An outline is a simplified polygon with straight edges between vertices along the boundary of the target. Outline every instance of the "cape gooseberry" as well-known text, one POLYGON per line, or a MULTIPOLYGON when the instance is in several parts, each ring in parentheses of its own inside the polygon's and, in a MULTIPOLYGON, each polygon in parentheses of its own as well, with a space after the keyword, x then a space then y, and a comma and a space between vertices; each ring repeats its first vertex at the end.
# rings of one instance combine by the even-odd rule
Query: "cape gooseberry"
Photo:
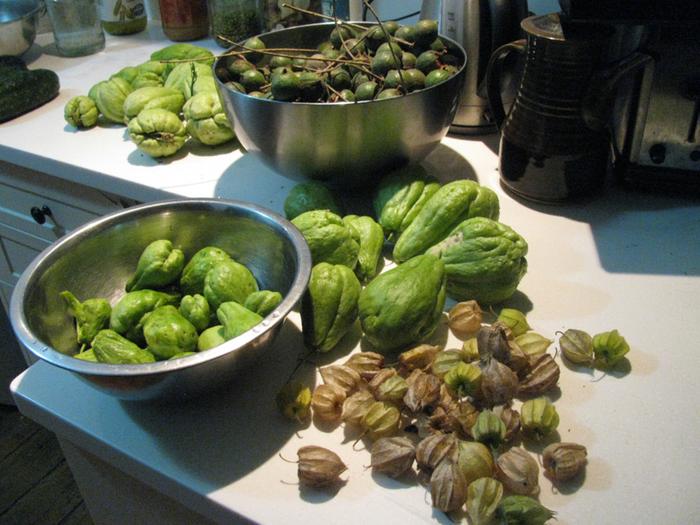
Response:
POLYGON ((468 484, 465 477, 454 459, 450 458, 445 458, 435 469, 432 473, 430 480, 430 486, 432 502, 433 507, 446 512, 454 511, 460 508, 466 502, 468 484))
POLYGON ((531 329, 524 314, 519 310, 511 308, 503 308, 498 315, 497 320, 499 322, 510 328, 514 337, 521 335, 531 329))
POLYGON ((425 85, 427 87, 431 87, 441 83, 449 79, 451 75, 444 69, 435 69, 426 74, 425 85))
POLYGON ((565 481, 575 477, 578 473, 582 471, 586 464, 587 451, 585 447, 579 444, 562 442, 563 443, 553 443, 549 445, 544 449, 542 458, 543 466, 548 477, 555 481, 565 481))
POLYGON ((364 82, 357 87, 355 91, 355 96, 357 101, 365 101, 372 100, 374 97, 378 87, 377 83, 373 81, 364 82))
POLYGON ((535 399, 531 399, 524 402, 521 407, 521 426, 524 431, 534 433, 536 437, 540 438, 556 430, 559 424, 560 419, 555 407, 546 397, 540 397, 535 399))
POLYGON ((383 100, 402 96, 401 92, 397 89, 390 88, 384 89, 376 96, 375 100, 383 100))
POLYGON ((501 418, 493 412, 489 410, 483 410, 477 417, 473 427, 472 426, 471 433, 475 440, 495 448, 501 445, 505 439, 506 433, 506 428, 501 418))
POLYGON ((496 476, 511 493, 529 496, 533 496, 539 494, 539 486, 538 482, 539 470, 537 462, 528 452, 518 447, 514 447, 502 454, 496 460, 496 476))
POLYGON ((439 379, 433 375, 425 373, 420 370, 414 370, 407 379, 408 389, 402 401, 411 412, 420 412, 425 408, 432 405, 439 399, 440 393, 441 383, 439 379))
POLYGON ((472 521, 473 525, 486 525, 490 523, 503 496, 503 486, 498 480, 488 477, 484 477, 476 480, 469 484, 467 492, 467 502, 466 504, 467 512, 472 521))
POLYGON ((480 330, 483 317, 483 313, 478 303, 473 300, 458 302, 448 313, 448 325, 451 331, 458 337, 463 338, 475 335, 480 330))
POLYGON ((587 332, 576 329, 568 329, 559 337, 559 346, 565 358, 575 364, 590 366, 593 362, 593 347, 592 338, 587 332))
POLYGON ((307 486, 314 488, 321 488, 329 486, 339 482, 339 475, 344 472, 347 468, 338 455, 331 451, 322 447, 316 446, 304 446, 299 449, 297 453, 298 459, 298 477, 301 484, 307 486))
POLYGON ((399 477, 406 472, 411 469, 416 455, 415 447, 412 441, 406 437, 396 436, 394 437, 383 437, 374 442, 371 448, 371 466, 373 470, 383 473, 393 478, 399 477))
POLYGON ((384 364, 384 356, 374 352, 359 352, 354 354, 353 354, 346 360, 344 364, 357 371, 363 379, 370 380, 381 370, 384 364))
POLYGON ((416 60, 416 68, 422 71, 426 75, 440 67, 439 56, 437 52, 430 50, 424 52, 419 55, 416 60))
POLYGON ((616 330, 595 334, 592 341, 593 351, 595 358, 595 365, 602 368, 608 368, 617 364, 631 350, 624 337, 616 330))
POLYGON ((255 69, 251 69, 243 72, 240 76, 240 82, 243 86, 248 92, 255 91, 259 90, 265 83, 265 78, 263 74, 259 70, 255 69))
POLYGON ((279 409, 283 414, 287 418, 298 421, 302 421, 308 418, 310 414, 310 407, 312 394, 308 387, 299 382, 293 382, 285 384, 276 397, 276 402, 279 409))

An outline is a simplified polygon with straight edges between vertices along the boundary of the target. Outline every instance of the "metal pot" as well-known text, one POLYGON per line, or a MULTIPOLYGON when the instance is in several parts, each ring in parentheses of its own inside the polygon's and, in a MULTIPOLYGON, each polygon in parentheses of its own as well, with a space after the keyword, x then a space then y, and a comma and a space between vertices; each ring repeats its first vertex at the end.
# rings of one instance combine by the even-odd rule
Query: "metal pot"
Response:
POLYGON ((38 19, 45 9, 44 3, 39 0, 0 0, 0 55, 10 55, 17 56, 21 55, 31 47, 35 39, 38 19))

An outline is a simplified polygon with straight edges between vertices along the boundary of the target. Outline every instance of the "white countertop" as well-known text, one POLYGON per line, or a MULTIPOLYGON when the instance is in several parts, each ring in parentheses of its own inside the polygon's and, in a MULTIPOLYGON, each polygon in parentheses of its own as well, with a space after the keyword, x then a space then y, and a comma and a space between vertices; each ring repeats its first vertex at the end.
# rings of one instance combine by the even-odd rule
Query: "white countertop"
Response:
MULTIPOLYGON (((541 502, 558 512, 558 524, 700 524, 700 462, 695 443, 700 424, 696 402, 700 397, 700 323, 700 208, 697 202, 677 197, 641 194, 614 187, 587 203, 548 207, 522 204, 504 193, 499 186, 494 138, 467 140, 450 136, 424 163, 439 178, 471 177, 496 190, 501 201, 501 221, 513 227, 529 241, 529 270, 511 304, 526 310, 532 329, 551 337, 558 330, 577 327, 592 333, 617 328, 630 342, 629 369, 594 382, 589 374, 562 366, 560 399, 556 399, 562 440, 585 444, 590 457, 585 479, 577 490, 553 491, 550 482, 541 477, 541 502)), ((122 403, 97 392, 67 372, 39 362, 15 380, 12 387, 21 411, 69 440, 214 520, 224 521, 237 514, 263 523, 395 523, 450 522, 429 506, 429 494, 419 486, 391 481, 362 468, 369 463, 368 452, 353 450, 341 427, 326 433, 312 426, 299 432, 277 413, 273 400, 302 346, 298 314, 291 314, 273 350, 224 394, 168 408, 122 403), (330 447, 348 464, 347 483, 335 493, 306 491, 285 483, 296 481, 296 468, 277 457, 295 458, 297 447, 312 444, 330 447)), ((142 201, 169 196, 243 198, 279 211, 287 190, 296 182, 271 171, 253 158, 234 149, 214 156, 194 152, 161 164, 141 154, 123 137, 123 128, 104 128, 74 134, 62 124, 63 103, 123 66, 139 62, 162 43, 140 38, 109 39, 107 50, 93 57, 69 60, 43 55, 29 67, 51 67, 61 75, 62 95, 39 110, 0 126, 0 159, 142 201)), ((344 359, 341 351, 334 351, 323 362, 344 359)), ((347 350, 360 345, 354 340, 345 345, 347 350)), ((450 335, 446 347, 458 345, 450 335)))

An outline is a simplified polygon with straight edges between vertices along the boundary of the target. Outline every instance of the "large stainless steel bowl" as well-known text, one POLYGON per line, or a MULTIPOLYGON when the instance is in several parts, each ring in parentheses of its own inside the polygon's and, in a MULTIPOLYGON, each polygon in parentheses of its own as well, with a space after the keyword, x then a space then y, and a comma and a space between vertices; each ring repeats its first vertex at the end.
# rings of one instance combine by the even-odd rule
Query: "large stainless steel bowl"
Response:
MULTIPOLYGON (((437 146, 448 131, 458 105, 467 57, 462 47, 450 38, 440 36, 462 63, 458 73, 441 84, 400 97, 385 100, 350 103, 294 103, 255 98, 235 91, 217 79, 218 87, 227 114, 241 143, 247 150, 256 154, 275 169, 286 174, 323 180, 337 187, 358 188, 377 181, 382 172, 409 162, 418 162, 437 146)), ((260 35, 268 48, 314 48, 327 38, 334 24, 324 23, 293 27, 260 35)), ((213 67, 223 65, 231 57, 220 57, 213 67)))
POLYGON ((271 345, 285 318, 301 298, 310 276, 311 258, 308 246, 300 232, 285 219, 263 208, 237 201, 213 200, 172 200, 132 207, 89 223, 58 241, 42 252, 23 273, 12 295, 10 310, 12 326, 20 341, 38 358, 73 372, 96 388, 119 398, 133 400, 160 399, 179 399, 213 389, 225 383, 271 345), (69 290, 82 300, 92 297, 106 297, 113 304, 124 292, 124 287, 143 248, 152 240, 168 238, 182 248, 187 260, 202 247, 214 245, 224 249, 253 272, 261 288, 280 291, 284 297, 280 305, 256 327, 216 348, 180 359, 139 365, 115 365, 86 362, 70 357, 76 350, 73 323, 59 295, 62 290, 69 290))
POLYGON ((43 8, 43 4, 38 0, 0 0, 0 55, 8 55, 19 56, 29 49, 35 40, 38 18, 43 8))

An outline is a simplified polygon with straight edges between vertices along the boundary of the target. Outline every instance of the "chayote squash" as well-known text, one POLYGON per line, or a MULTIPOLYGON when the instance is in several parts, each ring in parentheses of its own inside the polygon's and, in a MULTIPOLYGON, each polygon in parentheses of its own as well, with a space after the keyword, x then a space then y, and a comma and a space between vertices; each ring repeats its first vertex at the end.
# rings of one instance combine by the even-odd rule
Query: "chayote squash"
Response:
POLYGON ((187 263, 184 268, 180 280, 180 288, 184 294, 192 295, 197 294, 203 294, 204 286, 204 280, 209 270, 210 270, 220 262, 231 260, 230 255, 218 247, 208 246, 197 251, 187 263))
POLYGON ((203 144, 212 146, 222 144, 231 140, 235 137, 232 127, 222 107, 218 94, 214 91, 205 91, 192 96, 184 105, 183 114, 186 121, 186 127, 191 136, 203 144))
POLYGON ((382 227, 389 241, 393 241, 408 227, 432 195, 440 188, 440 184, 433 177, 428 177, 424 168, 418 164, 413 164, 391 173, 382 179, 377 189, 373 202, 374 209, 378 222, 382 227))
POLYGON ((497 220, 499 213, 499 204, 497 195, 490 189, 470 180, 458 180, 446 184, 437 190, 428 200, 413 220, 400 235, 394 247, 393 256, 395 261, 402 262, 422 253, 435 244, 441 241, 460 223, 466 219, 478 216, 486 217, 497 220))
POLYGON ((148 87, 163 86, 164 83, 170 70, 167 64, 157 61, 148 61, 137 66, 137 74, 131 82, 134 89, 138 89, 142 87, 148 87))
POLYGON ((322 183, 315 181, 311 181, 295 185, 290 191, 284 203, 284 209, 286 218, 291 220, 305 212, 313 210, 328 210, 338 215, 342 213, 341 208, 332 192, 322 183))
POLYGON ((93 298, 80 302, 70 291, 64 291, 59 294, 67 304, 69 314, 75 318, 77 339, 77 342, 82 345, 89 345, 100 330, 106 328, 109 324, 111 310, 111 306, 107 300, 100 298, 93 298))
POLYGON ((344 222, 352 230, 354 238, 359 245, 358 260, 355 272, 361 282, 368 282, 377 274, 384 241, 384 237, 382 227, 369 216, 348 215, 342 218, 344 222))
POLYGON ((204 330, 199 336, 197 344, 197 350, 201 352, 202 351, 208 350, 226 342, 223 325, 215 325, 204 330))
POLYGON ((209 66, 195 62, 178 64, 169 74, 164 84, 165 86, 179 90, 187 100, 197 93, 213 89, 216 89, 213 80, 213 72, 209 66))
POLYGON ((157 86, 153 87, 141 87, 136 89, 127 96, 124 103, 125 122, 128 123, 128 121, 135 117, 144 109, 160 108, 168 110, 176 114, 180 113, 185 102, 184 97, 180 91, 170 88, 157 86))
POLYGON ((281 293, 274 291, 266 290, 262 290, 251 293, 246 299, 243 305, 247 309, 252 311, 263 317, 267 316, 270 313, 278 306, 282 299, 281 293))
POLYGON ((132 66, 126 66, 110 77, 110 79, 117 77, 121 78, 126 81, 130 84, 132 84, 134 80, 138 75, 139 71, 138 67, 132 66))
POLYGON ((178 303, 180 299, 180 294, 172 294, 151 290, 136 290, 138 291, 129 292, 122 296, 112 308, 109 325, 111 329, 120 334, 137 343, 143 342, 143 330, 141 322, 144 315, 158 307, 165 305, 173 305, 178 303))
POLYGON ((72 126, 81 129, 87 129, 95 126, 98 120, 99 112, 94 101, 90 97, 84 96, 77 96, 70 99, 66 104, 64 108, 64 115, 66 122, 72 126))
POLYGON ((327 352, 334 348, 356 321, 358 313, 358 301, 361 288, 361 284, 351 269, 344 265, 336 265, 323 262, 313 266, 307 290, 302 298, 301 311, 302 326, 305 345, 320 352, 327 352))
POLYGON ((98 360, 93 349, 91 348, 80 352, 73 355, 72 357, 86 361, 93 362, 98 362, 98 360))
POLYGON ((215 265, 207 273, 204 280, 204 285, 203 294, 212 309, 217 310, 222 303, 230 301, 235 301, 242 305, 250 294, 258 290, 258 286, 255 278, 248 268, 232 259, 228 259, 215 265))
POLYGON ((152 53, 150 57, 151 61, 162 61, 166 68, 166 76, 171 72, 173 68, 177 66, 181 60, 195 60, 199 63, 211 67, 214 61, 214 56, 212 52, 205 48, 187 43, 175 43, 152 53))
POLYGON ((240 335, 262 322, 263 318, 256 313, 249 310, 237 302, 233 301, 228 301, 221 304, 217 310, 217 317, 223 328, 224 337, 228 340, 236 337, 240 335))
POLYGON ((517 233, 509 227, 494 220, 482 217, 475 217, 462 222, 441 242, 430 248, 428 252, 440 258, 445 264, 448 294, 458 301, 475 300, 480 303, 495 303, 509 298, 515 291, 527 268, 526 256, 528 248, 526 241, 517 233))
POLYGON ((181 315, 176 307, 172 305, 166 305, 157 308, 145 315, 143 319, 143 332, 148 350, 159 359, 168 359, 179 353, 186 352, 193 352, 196 348, 198 335, 195 327, 185 317, 181 315))
POLYGON ((185 143, 187 136, 184 124, 176 114, 165 109, 155 108, 142 110, 136 117, 129 121, 128 129, 131 140, 143 151, 153 157, 163 157, 172 155, 178 151, 185 143))
POLYGON ((206 299, 201 294, 196 294, 194 295, 187 295, 182 298, 179 307, 180 314, 193 324, 199 333, 203 331, 209 326, 210 320, 210 308, 206 299))
POLYGON ((108 120, 115 123, 123 124, 124 120, 124 113, 123 108, 125 99, 133 90, 130 83, 119 77, 114 77, 109 80, 96 85, 94 96, 97 107, 102 115, 108 120))
POLYGON ((97 101, 97 92, 102 84, 106 83, 108 81, 104 80, 93 85, 90 89, 87 96, 95 102, 97 101))
POLYGON ((360 292, 359 303, 359 318, 367 340, 380 351, 394 350, 422 340, 432 334, 436 328, 443 311, 446 295, 446 278, 443 261, 431 254, 423 254, 415 257, 377 276, 360 292))
POLYGON ((110 329, 100 330, 94 339, 92 349, 98 362, 110 364, 139 364, 156 362, 153 354, 147 350, 141 348, 136 344, 110 329))
POLYGON ((174 282, 179 278, 184 266, 184 255, 182 251, 173 247, 171 240, 162 239, 151 242, 144 250, 138 260, 135 274, 128 281, 125 286, 127 292, 143 289, 160 288, 168 285, 174 282))
POLYGON ((355 241, 352 231, 343 221, 341 217, 327 210, 313 210, 302 213, 291 221, 301 232, 309 245, 314 265, 324 261, 333 264, 342 264, 352 269, 356 266, 359 249, 359 244, 355 241))

